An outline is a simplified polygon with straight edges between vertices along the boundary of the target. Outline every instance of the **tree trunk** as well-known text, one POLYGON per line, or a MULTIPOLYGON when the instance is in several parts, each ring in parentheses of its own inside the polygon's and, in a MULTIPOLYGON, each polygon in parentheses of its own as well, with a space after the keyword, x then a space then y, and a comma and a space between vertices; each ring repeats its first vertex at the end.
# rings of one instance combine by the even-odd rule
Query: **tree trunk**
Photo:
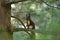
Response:
POLYGON ((10 19, 11 13, 11 9, 10 5, 7 5, 6 7, 2 5, 1 0, 0 2, 0 40, 12 40, 12 38, 11 34, 9 34, 8 30, 7 32, 7 27, 10 26, 10 19))

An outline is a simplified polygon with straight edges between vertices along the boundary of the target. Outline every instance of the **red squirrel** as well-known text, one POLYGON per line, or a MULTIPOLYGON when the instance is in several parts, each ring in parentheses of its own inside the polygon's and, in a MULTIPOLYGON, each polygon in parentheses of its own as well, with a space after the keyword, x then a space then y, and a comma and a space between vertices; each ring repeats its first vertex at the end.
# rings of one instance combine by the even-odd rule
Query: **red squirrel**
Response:
POLYGON ((30 15, 31 14, 26 14, 26 19, 27 25, 26 25, 28 29, 35 29, 35 23, 31 20, 30 15))

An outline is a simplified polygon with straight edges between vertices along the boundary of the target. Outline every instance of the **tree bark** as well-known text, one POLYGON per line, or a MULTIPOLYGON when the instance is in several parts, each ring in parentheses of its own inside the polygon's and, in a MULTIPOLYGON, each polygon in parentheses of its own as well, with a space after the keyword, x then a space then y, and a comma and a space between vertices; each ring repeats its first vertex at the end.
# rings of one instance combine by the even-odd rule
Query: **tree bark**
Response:
POLYGON ((10 5, 4 6, 3 5, 3 4, 0 0, 0 40, 12 40, 12 35, 10 34, 9 33, 7 29, 8 26, 11 26, 10 23, 11 9, 10 5))

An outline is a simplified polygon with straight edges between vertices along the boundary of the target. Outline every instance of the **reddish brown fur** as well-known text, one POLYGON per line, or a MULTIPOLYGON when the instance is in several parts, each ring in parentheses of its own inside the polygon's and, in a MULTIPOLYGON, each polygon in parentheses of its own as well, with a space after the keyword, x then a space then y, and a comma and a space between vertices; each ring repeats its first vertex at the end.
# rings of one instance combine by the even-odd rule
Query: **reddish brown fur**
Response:
POLYGON ((32 25, 32 29, 35 29, 35 23, 31 20, 30 15, 31 14, 27 14, 26 16, 27 24, 28 30, 30 25, 31 27, 32 25), (30 23, 31 24, 28 24, 28 20, 30 23))

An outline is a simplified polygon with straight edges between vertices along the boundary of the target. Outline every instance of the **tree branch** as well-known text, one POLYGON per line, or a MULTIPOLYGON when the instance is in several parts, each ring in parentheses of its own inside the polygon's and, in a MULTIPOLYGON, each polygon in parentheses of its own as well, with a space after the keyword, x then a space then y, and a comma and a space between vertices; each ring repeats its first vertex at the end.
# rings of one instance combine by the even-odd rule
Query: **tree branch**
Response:
POLYGON ((16 19, 21 22, 21 23, 24 27, 26 30, 26 27, 22 21, 18 18, 14 16, 10 16, 16 19))
POLYGON ((7 5, 12 4, 14 4, 19 2, 28 1, 26 0, 16 0, 18 1, 14 0, 16 1, 8 2, 10 1, 6 2, 7 5))
POLYGON ((42 2, 46 4, 46 5, 51 7, 54 8, 60 9, 59 7, 55 7, 50 5, 44 1, 42 0, 41 0, 42 2))

